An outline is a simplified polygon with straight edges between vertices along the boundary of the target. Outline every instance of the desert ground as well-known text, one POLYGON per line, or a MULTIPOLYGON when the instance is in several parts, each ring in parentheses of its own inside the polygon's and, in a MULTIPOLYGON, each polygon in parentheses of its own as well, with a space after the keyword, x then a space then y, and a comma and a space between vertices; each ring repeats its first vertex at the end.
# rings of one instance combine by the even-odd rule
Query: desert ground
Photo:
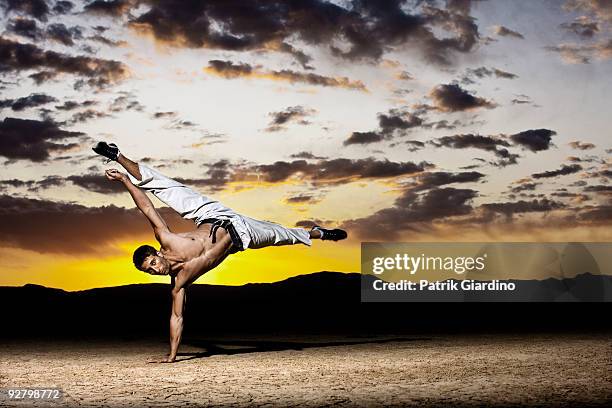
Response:
POLYGON ((173 364, 150 363, 166 354, 167 345, 164 340, 72 341, 3 341, 0 346, 0 388, 22 387, 61 388, 65 396, 59 401, 24 401, 6 400, 6 390, 0 405, 15 406, 313 406, 325 405, 349 406, 518 405, 557 406, 609 406, 612 402, 612 334, 567 334, 497 335, 321 336, 287 336, 274 338, 238 336, 186 338, 179 357, 181 361, 173 364))

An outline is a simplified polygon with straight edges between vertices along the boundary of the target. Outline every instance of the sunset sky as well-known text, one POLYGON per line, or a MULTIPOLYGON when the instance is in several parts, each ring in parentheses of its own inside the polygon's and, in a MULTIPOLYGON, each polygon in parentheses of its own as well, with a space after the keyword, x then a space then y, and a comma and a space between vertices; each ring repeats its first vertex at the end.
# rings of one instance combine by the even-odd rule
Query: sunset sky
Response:
MULTIPOLYGON (((349 231, 349 240, 341 243, 315 242, 312 248, 301 246, 249 250, 235 255, 197 281, 201 283, 234 284, 275 281, 301 274, 325 270, 359 272, 361 241, 612 241, 610 96, 612 92, 612 2, 606 0, 524 1, 478 0, 233 1, 125 0, 103 1, 0 0, 0 161, 0 286, 33 283, 72 290, 125 284, 169 281, 139 272, 131 264, 132 249, 143 243, 155 243, 147 221, 139 214, 122 186, 104 179, 105 161, 90 150, 98 139, 116 143, 126 156, 153 166, 246 215, 292 226, 341 226, 349 231)), ((160 210, 173 229, 184 231, 194 227, 168 209, 160 210)))

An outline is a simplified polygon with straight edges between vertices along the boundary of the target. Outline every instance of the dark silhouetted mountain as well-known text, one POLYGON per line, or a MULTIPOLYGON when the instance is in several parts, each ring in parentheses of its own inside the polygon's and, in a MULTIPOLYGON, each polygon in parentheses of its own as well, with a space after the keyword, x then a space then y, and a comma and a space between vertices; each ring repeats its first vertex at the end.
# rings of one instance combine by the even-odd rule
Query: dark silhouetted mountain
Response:
MULTIPOLYGON (((478 302, 449 303, 365 303, 361 301, 362 276, 357 273, 320 272, 296 277, 279 282, 251 284, 240 286, 195 285, 188 288, 185 318, 185 336, 198 333, 345 333, 353 335, 384 333, 453 332, 460 331, 485 331, 610 329, 610 303, 490 303, 485 306, 478 302)), ((132 338, 147 335, 167 336, 170 311, 170 286, 163 284, 140 284, 71 292, 34 285, 19 287, 0 287, 0 304, 6 320, 1 335, 7 337, 107 336, 117 338, 132 338)), ((580 276, 569 282, 563 283, 564 287, 581 288, 602 277, 580 276)), ((543 281, 545 285, 554 286, 560 283, 543 281)))

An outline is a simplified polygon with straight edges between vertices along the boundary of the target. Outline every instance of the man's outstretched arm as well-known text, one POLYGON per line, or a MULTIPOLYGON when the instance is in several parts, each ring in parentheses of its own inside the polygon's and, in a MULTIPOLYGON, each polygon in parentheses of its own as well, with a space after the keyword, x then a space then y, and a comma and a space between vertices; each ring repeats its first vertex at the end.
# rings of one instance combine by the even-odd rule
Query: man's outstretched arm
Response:
POLYGON ((107 178, 111 180, 121 181, 125 186, 139 210, 145 215, 151 224, 155 232, 155 234, 158 239, 163 232, 168 232, 169 228, 157 211, 146 193, 132 183, 126 175, 115 169, 108 169, 106 173, 107 178))
POLYGON ((185 287, 177 288, 175 285, 172 290, 172 310, 170 320, 170 353, 167 362, 173 362, 175 361, 182 335, 183 327, 183 314, 186 297, 186 291, 185 287))

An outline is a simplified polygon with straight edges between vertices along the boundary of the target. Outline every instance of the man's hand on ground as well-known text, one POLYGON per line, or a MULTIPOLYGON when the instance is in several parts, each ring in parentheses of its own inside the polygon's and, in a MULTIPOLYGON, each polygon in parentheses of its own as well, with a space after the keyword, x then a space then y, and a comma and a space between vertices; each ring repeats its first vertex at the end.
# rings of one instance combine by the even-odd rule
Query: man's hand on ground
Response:
POLYGON ((105 173, 106 177, 110 180, 115 181, 123 181, 128 178, 125 174, 115 169, 109 169, 105 171, 105 173))

